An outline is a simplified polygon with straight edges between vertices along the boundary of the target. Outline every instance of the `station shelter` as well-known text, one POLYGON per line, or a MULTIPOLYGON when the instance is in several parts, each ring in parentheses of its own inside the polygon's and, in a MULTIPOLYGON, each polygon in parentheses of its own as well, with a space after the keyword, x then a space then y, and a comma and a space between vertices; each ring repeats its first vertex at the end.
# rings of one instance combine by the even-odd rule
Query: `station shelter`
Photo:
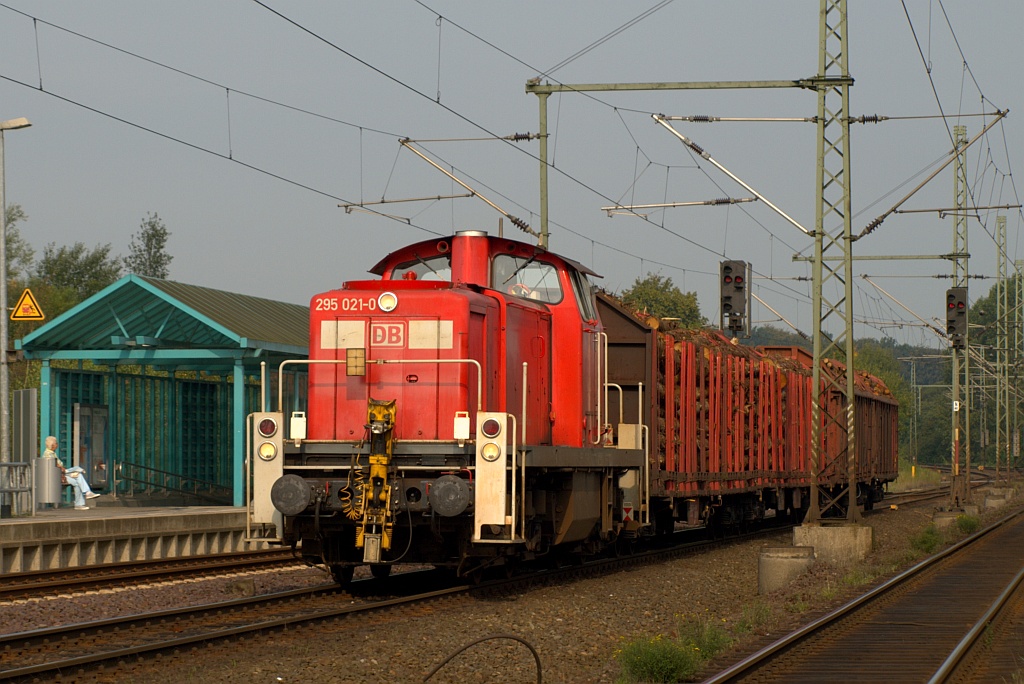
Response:
MULTIPOLYGON (((94 491, 130 496, 137 491, 158 489, 192 495, 205 502, 239 506, 244 503, 246 416, 274 398, 278 365, 284 360, 308 359, 309 307, 148 277, 129 274, 16 342, 26 361, 39 360, 40 379, 38 408, 40 451, 47 434, 58 437, 62 461, 83 467, 94 491), (269 380, 266 396, 260 396, 261 375, 269 380)), ((300 374, 291 373, 289 393, 303 394, 305 385, 300 374)))

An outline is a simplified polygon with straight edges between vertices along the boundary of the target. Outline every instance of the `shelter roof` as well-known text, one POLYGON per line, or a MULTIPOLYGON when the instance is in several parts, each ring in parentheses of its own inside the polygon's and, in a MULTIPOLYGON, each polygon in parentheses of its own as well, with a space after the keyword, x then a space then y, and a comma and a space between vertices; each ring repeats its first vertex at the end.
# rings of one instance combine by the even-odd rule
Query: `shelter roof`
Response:
POLYGON ((308 357, 309 319, 308 307, 138 275, 129 274, 16 342, 27 358, 90 359, 101 362, 124 361, 152 364, 178 364, 191 360, 202 363, 217 360, 257 359, 268 356, 308 357))

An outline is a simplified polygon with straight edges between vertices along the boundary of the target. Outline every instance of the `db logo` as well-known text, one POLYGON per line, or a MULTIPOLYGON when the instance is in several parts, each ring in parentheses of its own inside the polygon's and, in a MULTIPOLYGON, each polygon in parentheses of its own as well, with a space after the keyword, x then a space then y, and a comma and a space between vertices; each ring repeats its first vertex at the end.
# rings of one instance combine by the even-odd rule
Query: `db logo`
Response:
POLYGON ((399 347, 404 346, 404 326, 400 323, 374 323, 371 327, 371 346, 388 346, 399 347))

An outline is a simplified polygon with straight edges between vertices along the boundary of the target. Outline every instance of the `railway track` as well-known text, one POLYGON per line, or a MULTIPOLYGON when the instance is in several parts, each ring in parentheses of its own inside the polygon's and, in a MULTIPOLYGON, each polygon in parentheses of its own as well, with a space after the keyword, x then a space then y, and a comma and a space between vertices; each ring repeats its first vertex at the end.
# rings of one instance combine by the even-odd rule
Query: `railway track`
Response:
MULTIPOLYGON (((921 489, 889 494, 881 503, 881 507, 888 507, 892 505, 907 505, 927 501, 940 500, 944 497, 948 497, 950 490, 949 482, 943 484, 927 487, 921 489)), ((972 492, 979 489, 993 484, 995 480, 993 472, 987 471, 976 471, 971 472, 970 487, 972 492)))
POLYGON ((377 615, 396 609, 437 610, 437 603, 455 601, 474 595, 499 595, 521 592, 540 585, 614 572, 640 563, 657 563, 680 555, 781 531, 777 528, 723 540, 694 542, 613 558, 603 558, 588 563, 572 564, 515 577, 485 581, 478 584, 452 583, 450 574, 428 571, 400 573, 385 580, 359 580, 344 589, 334 584, 207 605, 135 615, 0 636, 0 681, 45 681, 59 673, 124 667, 147 654, 187 651, 204 643, 223 642, 249 634, 330 621, 360 629, 377 615))
POLYGON ((714 541, 704 540, 584 563, 568 563, 564 566, 511 578, 482 582, 478 585, 452 584, 450 576, 428 571, 395 575, 385 581, 357 581, 344 590, 333 584, 279 594, 237 599, 212 605, 171 610, 0 636, 0 681, 44 681, 55 674, 114 667, 118 672, 124 663, 158 653, 188 652, 202 644, 222 643, 249 634, 330 621, 355 629, 383 611, 420 604, 415 610, 436 610, 432 603, 455 600, 475 592, 514 594, 547 583, 611 573, 643 563, 656 563, 723 544, 739 543, 785 531, 788 527, 774 527, 751 534, 714 541))
POLYGON ((407 604, 428 602, 467 593, 471 586, 446 584, 437 571, 403 573, 385 582, 370 579, 353 582, 348 591, 332 583, 314 587, 233 600, 212 604, 140 614, 0 636, 0 681, 48 681, 47 677, 102 666, 116 666, 146 654, 184 649, 206 642, 222 641, 253 633, 297 625, 369 615, 407 604), (387 593, 404 595, 375 598, 386 586, 387 593))
MULTIPOLYGON (((892 506, 901 506, 932 501, 940 501, 948 498, 950 489, 949 484, 922 489, 904 492, 897 494, 890 494, 880 503, 883 510, 892 506)), ((865 513, 870 513, 875 511, 865 511, 865 513)))
POLYGON ((0 601, 9 601, 48 595, 58 592, 79 591, 114 585, 125 585, 174 579, 183 575, 210 577, 245 570, 303 563, 294 557, 290 550, 275 549, 237 553, 187 557, 78 567, 65 569, 6 574, 0 588, 0 601))
MULTIPOLYGON (((1019 585, 1024 564, 1024 515, 1019 511, 913 567, 885 583, 707 680, 716 684, 728 682, 818 682, 828 679, 847 682, 945 682, 954 676, 979 634, 986 634, 985 643, 991 646, 992 633, 986 629, 1012 595, 1020 602, 1019 591, 1009 591, 1010 585, 1019 585)), ((1007 662, 1013 668, 1022 664, 1015 657, 1007 662)), ((1000 681, 983 678, 976 681, 1000 681)))

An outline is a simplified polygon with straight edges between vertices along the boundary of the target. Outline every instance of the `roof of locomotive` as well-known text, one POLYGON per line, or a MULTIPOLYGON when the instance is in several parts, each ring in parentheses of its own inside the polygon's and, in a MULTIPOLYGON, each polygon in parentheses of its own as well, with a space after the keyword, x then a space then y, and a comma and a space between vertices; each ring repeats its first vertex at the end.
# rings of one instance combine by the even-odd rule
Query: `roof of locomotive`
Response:
MULTIPOLYGON (((382 277, 388 270, 396 265, 419 259, 423 259, 448 252, 456 235, 426 240, 403 247, 389 254, 382 259, 372 268, 367 272, 382 277)), ((593 277, 602 278, 602 276, 581 263, 538 246, 507 238, 482 234, 480 238, 488 240, 492 245, 496 243, 503 243, 508 247, 507 251, 515 251, 520 254, 532 252, 531 256, 549 255, 580 272, 593 277)), ((500 247, 492 248, 492 252, 504 252, 500 247)))

